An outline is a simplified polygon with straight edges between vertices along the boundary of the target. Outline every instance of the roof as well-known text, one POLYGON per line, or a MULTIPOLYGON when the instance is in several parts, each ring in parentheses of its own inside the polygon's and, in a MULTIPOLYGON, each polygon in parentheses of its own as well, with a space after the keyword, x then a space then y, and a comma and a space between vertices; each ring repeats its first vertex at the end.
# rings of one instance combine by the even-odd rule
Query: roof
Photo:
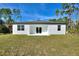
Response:
POLYGON ((13 24, 67 24, 64 22, 58 22, 46 21, 31 21, 27 22, 17 22, 13 24))

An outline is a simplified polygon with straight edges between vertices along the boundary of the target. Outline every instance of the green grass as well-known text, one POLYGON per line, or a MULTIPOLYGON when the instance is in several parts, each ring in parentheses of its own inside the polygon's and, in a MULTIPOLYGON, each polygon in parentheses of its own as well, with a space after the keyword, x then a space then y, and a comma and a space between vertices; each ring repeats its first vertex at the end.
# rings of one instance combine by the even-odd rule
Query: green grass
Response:
POLYGON ((26 56, 31 55, 33 56, 36 55, 34 56, 38 55, 38 56, 40 55, 43 56, 41 55, 46 56, 44 55, 50 56, 54 56, 55 55, 60 56, 67 55, 65 56, 75 55, 73 56, 78 55, 79 55, 79 35, 77 34, 73 34, 59 35, 44 36, 34 36, 20 35, 13 35, 9 34, 3 35, 4 34, 0 35, 0 55, 2 55, 6 56, 6 55, 10 56, 11 54, 11 56, 16 55, 14 56, 19 55, 17 56, 24 55, 26 56))

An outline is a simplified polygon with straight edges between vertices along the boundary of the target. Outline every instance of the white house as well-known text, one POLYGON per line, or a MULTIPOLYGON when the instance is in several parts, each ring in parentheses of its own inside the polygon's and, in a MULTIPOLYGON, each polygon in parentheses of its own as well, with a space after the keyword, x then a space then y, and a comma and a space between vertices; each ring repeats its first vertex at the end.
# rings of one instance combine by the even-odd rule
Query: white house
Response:
POLYGON ((42 21, 33 21, 29 22, 20 22, 14 23, 12 27, 13 27, 13 34, 20 34, 33 35, 59 35, 57 34, 61 35, 59 34, 65 34, 66 30, 66 24, 64 23, 56 22, 42 21))

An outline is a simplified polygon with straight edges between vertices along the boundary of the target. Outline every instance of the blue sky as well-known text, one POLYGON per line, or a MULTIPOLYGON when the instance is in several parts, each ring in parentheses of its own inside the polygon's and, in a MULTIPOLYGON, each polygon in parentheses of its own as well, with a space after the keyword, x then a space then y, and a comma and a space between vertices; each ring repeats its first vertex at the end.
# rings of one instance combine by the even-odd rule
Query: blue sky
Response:
MULTIPOLYGON (((5 3, 7 4, 3 3, 0 3, 0 8, 9 8, 13 9, 14 8, 22 10, 21 11, 22 18, 21 21, 26 21, 37 20, 41 19, 42 20, 46 20, 50 18, 57 18, 56 13, 55 15, 55 11, 58 7, 58 9, 61 9, 62 5, 61 7, 61 4, 57 3, 58 4, 54 3, 12 3, 14 4, 10 3, 5 3)), ((19 18, 18 20, 20 21, 19 18)))

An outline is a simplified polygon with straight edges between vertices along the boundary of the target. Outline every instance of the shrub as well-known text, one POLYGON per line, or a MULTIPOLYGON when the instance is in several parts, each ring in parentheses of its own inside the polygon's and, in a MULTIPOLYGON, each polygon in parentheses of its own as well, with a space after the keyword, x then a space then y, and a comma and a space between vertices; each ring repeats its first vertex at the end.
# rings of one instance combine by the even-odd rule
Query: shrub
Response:
POLYGON ((70 33, 75 33, 76 32, 75 28, 71 28, 67 31, 70 33))

